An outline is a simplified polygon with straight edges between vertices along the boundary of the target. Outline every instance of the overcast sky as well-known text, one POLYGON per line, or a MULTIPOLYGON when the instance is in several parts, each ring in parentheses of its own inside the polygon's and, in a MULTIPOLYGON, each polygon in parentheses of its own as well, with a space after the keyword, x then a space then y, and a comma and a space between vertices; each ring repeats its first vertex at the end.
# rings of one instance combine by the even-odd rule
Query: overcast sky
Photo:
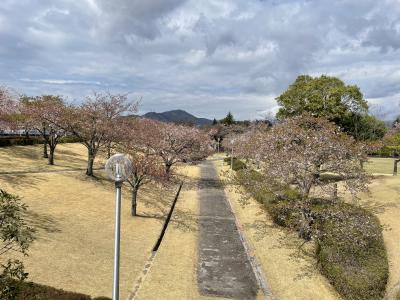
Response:
POLYGON ((323 74, 338 76, 347 83, 359 86, 376 114, 387 119, 400 112, 400 0, 275 1, 244 0, 25 0, 0 0, 0 85, 7 85, 22 93, 33 95, 48 93, 66 95, 70 101, 79 101, 94 90, 130 93, 132 99, 142 97, 140 113, 181 108, 201 117, 222 118, 230 109, 237 119, 255 118, 276 110, 275 98, 300 74, 318 75, 323 74))

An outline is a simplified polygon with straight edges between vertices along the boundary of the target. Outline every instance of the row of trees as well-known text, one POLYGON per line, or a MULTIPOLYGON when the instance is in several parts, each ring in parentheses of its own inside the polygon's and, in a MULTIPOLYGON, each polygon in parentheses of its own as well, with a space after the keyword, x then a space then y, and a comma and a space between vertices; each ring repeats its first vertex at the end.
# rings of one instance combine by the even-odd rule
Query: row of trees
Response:
POLYGON ((166 123, 134 117, 129 115, 137 111, 137 102, 129 101, 127 95, 104 93, 95 93, 87 98, 80 104, 75 106, 69 104, 60 96, 47 95, 35 97, 10 97, 6 90, 2 88, 3 94, 1 100, 3 127, 5 123, 10 128, 28 131, 33 129, 40 133, 44 141, 44 157, 48 157, 48 163, 54 165, 54 156, 57 145, 64 136, 73 136, 87 148, 87 164, 86 173, 89 177, 94 175, 94 163, 99 153, 105 153, 108 157, 114 152, 121 152, 129 154, 134 166, 134 172, 129 180, 132 190, 132 215, 136 215, 136 198, 140 187, 151 181, 163 182, 170 179, 173 173, 172 169, 179 162, 187 162, 201 160, 208 156, 211 150, 211 139, 206 132, 194 127, 166 123), (14 110, 8 110, 7 105, 12 101, 14 110))

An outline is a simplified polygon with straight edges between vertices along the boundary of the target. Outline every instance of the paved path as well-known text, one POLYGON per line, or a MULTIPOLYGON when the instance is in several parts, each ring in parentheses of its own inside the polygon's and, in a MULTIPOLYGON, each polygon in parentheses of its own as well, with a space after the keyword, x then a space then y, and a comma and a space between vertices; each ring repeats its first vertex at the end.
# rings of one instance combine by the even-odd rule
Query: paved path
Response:
POLYGON ((200 293, 205 296, 219 296, 236 299, 255 299, 259 288, 258 284, 236 226, 234 217, 226 198, 223 188, 219 182, 219 178, 214 166, 211 161, 205 161, 200 165, 201 169, 200 191, 199 242, 198 272, 197 277, 198 285, 200 293))

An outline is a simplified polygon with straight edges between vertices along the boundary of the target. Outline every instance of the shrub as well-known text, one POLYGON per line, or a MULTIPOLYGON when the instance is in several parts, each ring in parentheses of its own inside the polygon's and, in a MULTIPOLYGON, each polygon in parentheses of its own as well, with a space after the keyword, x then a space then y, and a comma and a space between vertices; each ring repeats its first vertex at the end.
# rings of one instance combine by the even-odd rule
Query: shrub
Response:
POLYGON ((376 216, 369 212, 359 207, 348 204, 341 204, 336 207, 326 207, 321 211, 326 217, 320 220, 320 234, 317 240, 317 256, 321 267, 321 271, 328 279, 340 294, 346 299, 380 299, 384 296, 386 285, 388 278, 388 263, 380 223, 376 216))
POLYGON ((19 253, 27 256, 27 251, 34 238, 33 234, 34 230, 26 224, 24 217, 27 207, 20 201, 19 197, 10 194, 0 189, 0 259, 2 263, 0 266, 0 299, 13 299, 18 294, 21 282, 27 278, 28 273, 26 273, 22 262, 13 258, 13 256, 9 253, 19 253))
POLYGON ((382 229, 378 219, 373 214, 358 206, 344 203, 338 203, 325 199, 310 199, 304 202, 297 191, 289 186, 282 186, 254 170, 245 169, 236 172, 235 182, 243 186, 250 195, 263 205, 272 218, 275 224, 297 231, 300 237, 307 240, 314 239, 317 246, 316 254, 322 274, 327 277, 330 282, 345 299, 359 300, 380 299, 384 296, 388 275, 388 263, 382 233, 382 229))
MULTIPOLYGON (((2 137, 4 138, 0 138, 0 147, 5 147, 18 145, 23 146, 34 145, 39 144, 43 144, 43 139, 39 137, 33 137, 29 138, 23 137, 2 137)), ((80 139, 74 136, 65 136, 60 139, 59 143, 76 143, 80 142, 80 139)))
POLYGON ((51 287, 30 282, 28 283, 24 283, 21 289, 21 293, 17 296, 16 300, 29 300, 33 299, 48 300, 104 300, 110 300, 110 298, 105 297, 91 298, 90 296, 78 293, 70 292, 65 291, 60 289, 56 289, 51 287))
MULTIPOLYGON (((241 170, 246 168, 246 164, 238 158, 234 157, 233 160, 233 164, 232 166, 234 171, 236 171, 241 170)), ((230 165, 231 163, 231 159, 232 158, 228 157, 224 159, 224 162, 230 165)))
POLYGON ((81 142, 81 139, 75 136, 65 136, 60 139, 59 143, 77 143, 81 142))
POLYGON ((43 143, 42 140, 37 138, 27 139, 23 137, 18 137, 16 138, 0 138, 0 147, 4 147, 17 145, 21 145, 23 146, 28 145, 32 145, 36 144, 43 143))

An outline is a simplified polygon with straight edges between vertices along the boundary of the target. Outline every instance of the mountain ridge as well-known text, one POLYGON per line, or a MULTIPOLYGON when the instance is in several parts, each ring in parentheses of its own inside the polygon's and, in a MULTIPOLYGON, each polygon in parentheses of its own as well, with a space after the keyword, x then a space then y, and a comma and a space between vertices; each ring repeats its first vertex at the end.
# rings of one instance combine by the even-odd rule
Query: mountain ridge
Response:
POLYGON ((159 113, 155 112, 149 112, 141 116, 142 117, 144 118, 156 120, 164 122, 181 123, 189 123, 200 126, 212 124, 212 120, 210 120, 206 118, 199 118, 181 109, 175 109, 177 110, 172 110, 159 113))

